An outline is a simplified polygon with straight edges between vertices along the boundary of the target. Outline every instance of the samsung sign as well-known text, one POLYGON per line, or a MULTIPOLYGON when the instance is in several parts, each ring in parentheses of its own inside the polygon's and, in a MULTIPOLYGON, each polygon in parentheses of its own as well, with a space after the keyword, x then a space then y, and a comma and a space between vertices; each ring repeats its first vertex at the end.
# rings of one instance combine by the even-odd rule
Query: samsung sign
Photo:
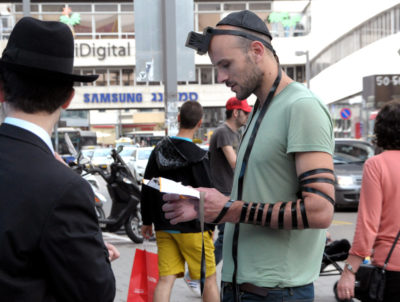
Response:
MULTIPOLYGON (((142 103, 144 98, 144 94, 140 93, 83 93, 83 102, 87 104, 90 103, 109 103, 107 104, 114 103, 142 103)), ((198 94, 195 92, 178 92, 178 101, 198 101, 198 94)), ((145 93, 145 98, 153 102, 163 102, 164 97, 163 93, 152 93, 149 95, 145 93)))

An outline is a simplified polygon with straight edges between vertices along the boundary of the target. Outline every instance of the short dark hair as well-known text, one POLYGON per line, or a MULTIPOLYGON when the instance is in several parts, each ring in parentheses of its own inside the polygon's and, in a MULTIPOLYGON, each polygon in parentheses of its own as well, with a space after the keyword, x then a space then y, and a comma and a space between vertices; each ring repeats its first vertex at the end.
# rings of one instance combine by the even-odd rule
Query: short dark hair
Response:
POLYGON ((232 117, 233 113, 233 109, 231 110, 226 110, 225 112, 226 120, 230 119, 232 117))
POLYGON ((51 113, 55 111, 67 101, 73 89, 73 81, 59 81, 49 78, 40 76, 36 77, 26 74, 14 71, 7 68, 0 68, 0 80, 2 83, 4 93, 5 101, 12 105, 13 108, 20 110, 26 113, 46 112, 51 113))
POLYGON ((381 108, 376 118, 374 129, 375 137, 374 141, 377 146, 382 148, 386 150, 400 150, 400 100, 395 100, 387 103, 381 108))
POLYGON ((184 129, 193 129, 202 118, 203 116, 203 109, 200 103, 199 103, 195 101, 187 101, 181 106, 180 113, 180 127, 184 129))

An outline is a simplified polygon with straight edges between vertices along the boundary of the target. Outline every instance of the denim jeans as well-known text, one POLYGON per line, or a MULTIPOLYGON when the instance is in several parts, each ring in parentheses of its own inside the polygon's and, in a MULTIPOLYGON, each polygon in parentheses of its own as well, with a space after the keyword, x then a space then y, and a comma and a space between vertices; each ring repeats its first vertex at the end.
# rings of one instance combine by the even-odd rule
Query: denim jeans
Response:
MULTIPOLYGON (((239 302, 284 302, 288 301, 295 302, 310 302, 314 301, 314 284, 309 284, 307 285, 298 287, 279 289, 273 289, 269 291, 268 295, 264 297, 254 294, 246 292, 239 292, 239 302)), ((235 301, 233 296, 233 292, 232 287, 225 287, 224 289, 222 285, 221 292, 223 296, 222 302, 230 302, 235 301)))

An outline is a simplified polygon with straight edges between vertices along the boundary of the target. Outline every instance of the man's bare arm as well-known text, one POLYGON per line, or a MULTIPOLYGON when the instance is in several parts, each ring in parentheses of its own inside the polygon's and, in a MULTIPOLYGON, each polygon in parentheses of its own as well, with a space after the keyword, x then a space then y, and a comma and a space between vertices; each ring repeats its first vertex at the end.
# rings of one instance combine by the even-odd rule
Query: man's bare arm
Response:
MULTIPOLYGON (((236 201, 228 202, 230 199, 214 189, 204 188, 198 188, 199 191, 205 192, 205 203, 204 210, 206 222, 215 223, 231 222, 235 223, 239 222, 260 225, 276 229, 280 228, 284 229, 327 228, 330 224, 332 220, 334 209, 332 202, 334 201, 334 188, 333 163, 332 156, 323 152, 306 152, 296 154, 296 167, 297 175, 301 177, 300 182, 303 189, 301 198, 293 201, 283 202, 280 201, 269 204, 267 200, 251 203, 240 201, 236 201), (218 222, 216 221, 224 207, 228 209, 218 222), (302 177, 303 173, 308 173, 314 171, 308 176, 302 177)), ((167 195, 164 196, 164 200, 169 202, 163 206, 166 219, 171 219, 171 223, 176 223, 197 218, 197 208, 198 202, 193 200, 179 200, 179 196, 167 195)))
POLYGON ((231 145, 227 145, 223 147, 222 146, 222 150, 225 156, 225 157, 233 170, 235 169, 236 165, 237 156, 235 151, 231 145))

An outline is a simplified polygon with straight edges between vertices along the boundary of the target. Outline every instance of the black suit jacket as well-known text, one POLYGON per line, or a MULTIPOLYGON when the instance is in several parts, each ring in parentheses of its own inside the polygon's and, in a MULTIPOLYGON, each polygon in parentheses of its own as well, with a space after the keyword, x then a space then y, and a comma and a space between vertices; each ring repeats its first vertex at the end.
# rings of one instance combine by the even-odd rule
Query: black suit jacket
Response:
POLYGON ((0 300, 9 302, 22 301, 68 301, 72 302, 83 301, 113 301, 115 293, 115 281, 93 205, 93 193, 88 183, 66 166, 56 160, 46 144, 37 136, 24 129, 3 123, 0 127, 0 300))

